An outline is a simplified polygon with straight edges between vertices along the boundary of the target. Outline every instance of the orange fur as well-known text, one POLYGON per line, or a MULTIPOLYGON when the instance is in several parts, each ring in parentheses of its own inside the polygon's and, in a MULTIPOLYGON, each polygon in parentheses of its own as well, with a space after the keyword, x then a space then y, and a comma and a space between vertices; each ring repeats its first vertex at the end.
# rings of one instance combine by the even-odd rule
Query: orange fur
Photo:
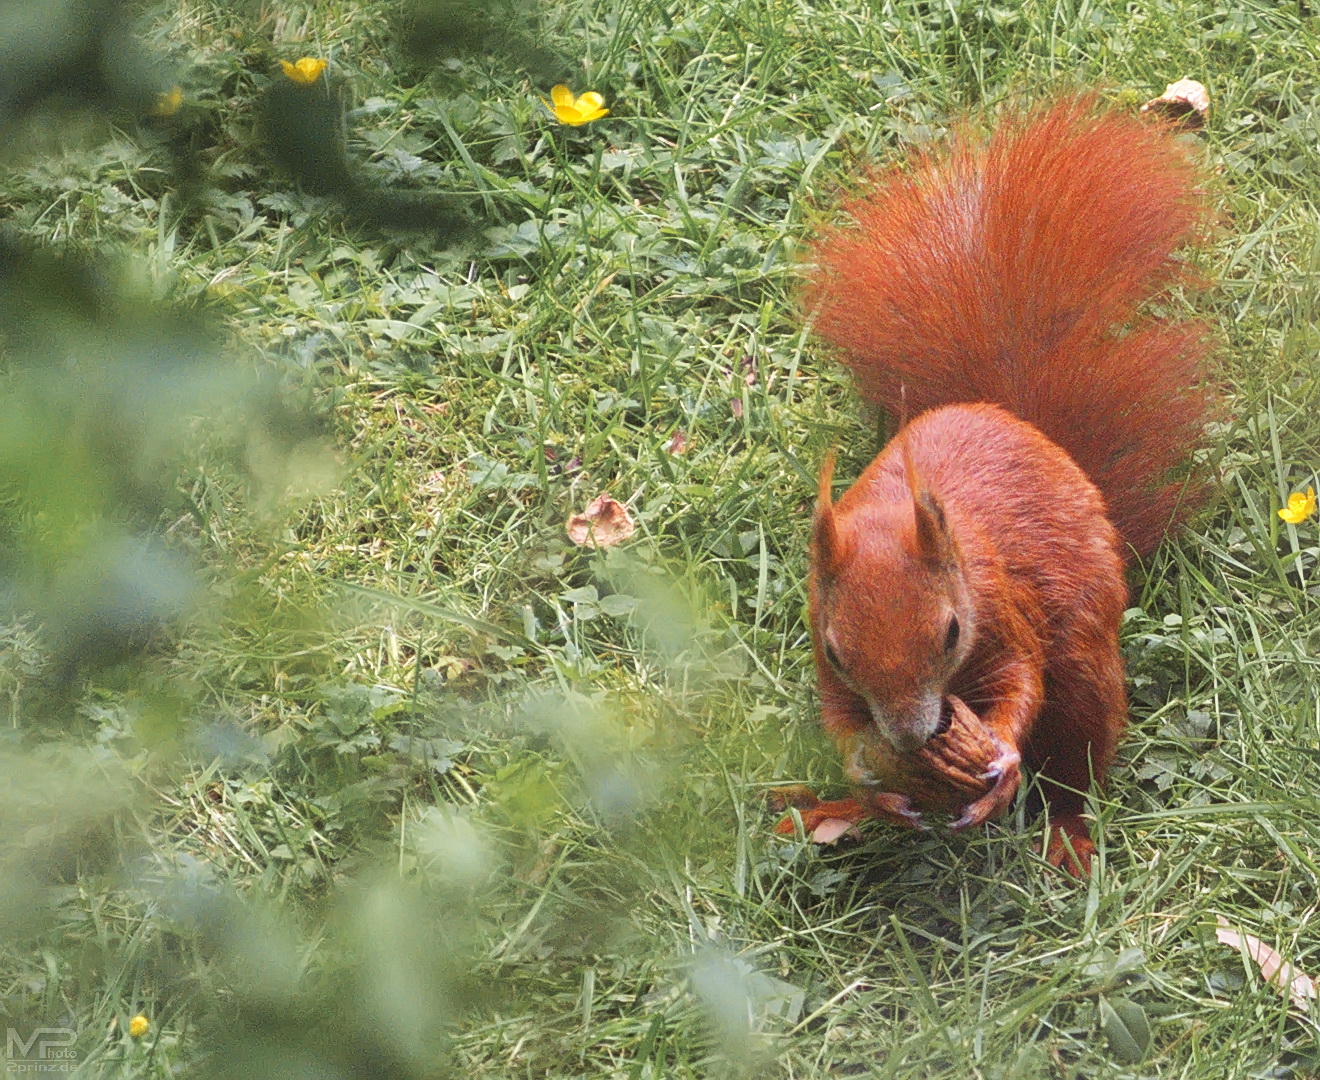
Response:
POLYGON ((1195 165, 1171 132, 1098 107, 1092 98, 1070 98, 999 127, 987 143, 960 132, 947 150, 918 155, 907 170, 890 170, 849 207, 856 224, 828 232, 816 245, 817 275, 807 293, 822 337, 841 347, 863 393, 892 413, 909 408, 913 416, 837 504, 831 504, 828 467, 823 474, 812 541, 811 612, 825 728, 846 749, 847 770, 873 804, 885 757, 912 752, 945 726, 948 695, 963 698, 1006 749, 993 765, 993 792, 966 808, 957 828, 1001 814, 1016 793, 1018 756, 1038 772, 1056 827, 1047 857, 1080 873, 1094 848, 1082 816, 1084 792, 1104 776, 1127 717, 1118 628, 1127 600, 1123 557, 1152 549, 1186 507, 1168 473, 1188 461, 1212 406, 1197 366, 1206 346, 1201 324, 1154 321, 1138 308, 1178 275, 1172 251, 1197 239, 1205 214, 1195 165))
POLYGON ((826 233, 815 245, 817 273, 805 294, 820 336, 842 348, 864 395, 894 415, 960 402, 994 402, 1037 427, 1066 450, 1103 492, 1124 540, 1143 555, 1158 543, 1178 514, 1178 488, 1165 482, 1200 437, 1210 399, 1197 367, 1207 344, 1201 323, 1156 321, 1137 309, 1180 274, 1172 251, 1197 239, 1207 216, 1195 164, 1185 146, 1163 128, 1120 113, 1097 110, 1093 99, 1081 96, 1002 124, 987 144, 962 130, 945 150, 918 154, 907 169, 890 169, 847 207, 855 223, 826 233))

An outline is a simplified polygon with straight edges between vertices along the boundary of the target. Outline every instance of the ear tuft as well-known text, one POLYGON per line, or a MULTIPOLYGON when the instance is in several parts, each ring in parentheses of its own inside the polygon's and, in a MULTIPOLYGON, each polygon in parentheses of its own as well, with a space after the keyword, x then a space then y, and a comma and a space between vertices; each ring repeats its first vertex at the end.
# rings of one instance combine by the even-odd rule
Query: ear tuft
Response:
POLYGON ((956 563, 956 552, 951 532, 942 506, 925 484, 904 444, 903 455, 907 482, 913 500, 914 528, 913 547, 918 558, 932 566, 949 566, 956 563))
POLYGON ((839 529, 832 496, 832 478, 836 454, 831 450, 822 463, 818 481, 818 490, 813 522, 813 531, 811 557, 814 570, 823 578, 828 578, 836 572, 842 558, 839 529))
POLYGON ((913 496, 916 549, 920 558, 929 564, 941 566, 951 565, 956 562, 954 544, 941 503, 923 486, 913 496))

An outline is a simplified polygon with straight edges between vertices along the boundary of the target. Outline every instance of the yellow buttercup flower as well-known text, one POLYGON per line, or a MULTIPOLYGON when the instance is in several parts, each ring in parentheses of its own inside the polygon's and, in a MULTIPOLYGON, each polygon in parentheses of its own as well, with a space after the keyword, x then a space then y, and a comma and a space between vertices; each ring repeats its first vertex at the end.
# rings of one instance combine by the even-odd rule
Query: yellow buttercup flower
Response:
POLYGON ((1278 511, 1279 517, 1286 522, 1295 525, 1301 523, 1315 513, 1317 508, 1317 499, 1314 487, 1309 487, 1305 493, 1296 492, 1290 495, 1286 507, 1278 511))
POLYGON ((603 107, 603 97, 597 92, 588 92, 576 97, 566 85, 560 84, 553 87, 551 91, 551 101, 541 100, 560 123, 572 126, 579 126, 598 119, 608 114, 609 110, 603 107))
POLYGON ((140 1014, 133 1017, 129 1023, 129 1035, 134 1038, 139 1038, 146 1034, 150 1026, 150 1022, 146 1016, 140 1014))
POLYGON ((152 111, 155 115, 168 117, 173 115, 178 111, 183 99, 183 93, 180 86, 175 85, 168 92, 160 94, 152 111))
POLYGON ((295 62, 281 61, 284 74, 292 81, 301 85, 310 85, 315 83, 329 63, 325 59, 309 57, 302 57, 295 62))

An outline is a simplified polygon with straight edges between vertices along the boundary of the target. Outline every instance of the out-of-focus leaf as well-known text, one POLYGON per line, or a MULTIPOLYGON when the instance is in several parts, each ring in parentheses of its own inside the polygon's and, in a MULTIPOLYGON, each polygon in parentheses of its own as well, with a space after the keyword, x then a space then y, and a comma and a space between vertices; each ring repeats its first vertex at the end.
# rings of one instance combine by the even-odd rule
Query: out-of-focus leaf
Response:
POLYGON ((1121 997, 1101 997, 1098 1003, 1100 1026, 1116 1059, 1123 1064, 1136 1064, 1143 1060, 1149 1047, 1151 1036, 1148 1018, 1142 1007, 1129 999, 1121 997))

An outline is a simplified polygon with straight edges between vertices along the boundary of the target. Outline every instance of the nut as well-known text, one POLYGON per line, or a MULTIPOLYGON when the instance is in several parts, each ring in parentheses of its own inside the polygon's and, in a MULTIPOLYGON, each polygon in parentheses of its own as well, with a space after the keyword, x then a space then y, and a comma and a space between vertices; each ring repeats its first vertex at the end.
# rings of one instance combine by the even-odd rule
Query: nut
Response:
POLYGON ((871 757, 866 763, 882 781, 885 790, 908 794, 915 808, 924 811, 934 810, 957 813, 968 803, 987 793, 993 785, 993 778, 982 778, 998 755, 995 741, 979 717, 958 697, 949 694, 947 701, 951 709, 950 725, 947 730, 933 737, 913 754, 896 754, 880 762, 871 757))

